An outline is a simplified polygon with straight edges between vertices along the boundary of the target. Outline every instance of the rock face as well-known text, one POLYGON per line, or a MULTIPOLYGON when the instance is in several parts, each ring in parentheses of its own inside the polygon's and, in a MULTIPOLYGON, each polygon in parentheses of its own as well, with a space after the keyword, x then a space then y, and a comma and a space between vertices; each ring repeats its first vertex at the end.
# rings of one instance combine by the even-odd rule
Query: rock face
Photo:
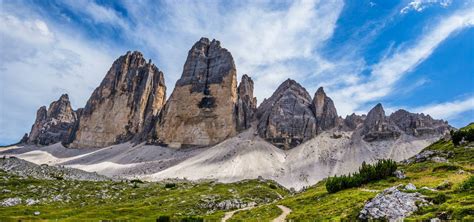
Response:
POLYGON ((318 130, 318 132, 334 128, 337 124, 338 117, 336 109, 333 102, 330 98, 326 96, 323 87, 320 87, 316 92, 313 99, 312 106, 316 119, 318 130))
POLYGON ((236 111, 237 125, 237 130, 240 131, 247 129, 251 126, 251 122, 252 122, 257 105, 257 99, 253 95, 254 84, 252 80, 247 74, 243 75, 240 83, 238 87, 238 98, 236 111))
POLYGON ((365 115, 363 116, 355 115, 357 114, 353 113, 350 115, 346 116, 346 117, 344 120, 344 125, 350 130, 354 130, 360 126, 362 123, 363 125, 366 116, 365 115))
POLYGON ((396 124, 399 128, 401 130, 410 135, 417 136, 429 135, 436 134, 444 134, 448 133, 451 128, 446 121, 440 120, 435 120, 428 115, 411 113, 405 110, 401 109, 389 115, 390 120, 396 124))
POLYGON ((165 106, 160 120, 153 135, 159 142, 169 146, 178 148, 184 146, 205 146, 215 144, 231 136, 235 135, 237 131, 235 114, 235 110, 238 97, 237 91, 236 68, 231 54, 226 49, 221 47, 219 41, 214 40, 210 41, 206 38, 201 38, 190 50, 185 64, 181 78, 177 81, 175 88, 165 106))
POLYGON ((35 123, 33 125, 27 141, 29 143, 44 145, 54 144, 59 142, 66 143, 70 142, 71 134, 73 134, 73 128, 77 121, 77 114, 73 110, 70 103, 69 98, 67 94, 63 94, 58 100, 51 103, 48 109, 44 106, 40 107, 37 112, 35 123))
POLYGON ((283 149, 290 149, 313 137, 317 132, 316 119, 311 108, 312 104, 311 98, 308 92, 299 84, 293 80, 289 79, 282 83, 269 99, 263 101, 257 110, 258 126, 258 134, 263 138, 277 146, 283 149))
POLYGON ((87 103, 82 113, 74 141, 70 146, 79 148, 86 147, 103 147, 130 140, 135 137, 142 137, 151 126, 153 119, 157 116, 165 101, 166 97, 166 87, 164 81, 163 73, 150 61, 146 61, 140 52, 127 52, 126 54, 118 58, 113 64, 98 88, 96 88, 87 103))
POLYGON ((401 186, 394 186, 386 189, 366 204, 359 214, 359 218, 364 220, 383 219, 387 219, 391 221, 397 221, 406 217, 410 215, 417 210, 420 205, 426 205, 429 203, 418 193, 407 193, 399 191, 398 188, 401 186))
POLYGON ((398 138, 401 134, 398 129, 385 115, 384 109, 380 103, 370 110, 364 122, 362 134, 363 134, 363 139, 368 142, 398 138))

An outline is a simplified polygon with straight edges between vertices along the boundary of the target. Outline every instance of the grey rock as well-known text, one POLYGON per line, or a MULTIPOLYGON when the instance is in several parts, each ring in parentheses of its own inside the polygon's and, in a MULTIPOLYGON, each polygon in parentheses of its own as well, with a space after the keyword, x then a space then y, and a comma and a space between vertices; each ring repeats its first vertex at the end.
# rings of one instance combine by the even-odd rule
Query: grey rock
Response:
POLYGON ((39 216, 40 215, 40 211, 35 211, 34 214, 35 216, 39 216))
POLYGON ((406 190, 416 190, 417 189, 416 186, 411 183, 407 184, 404 188, 406 190))
POLYGON ((350 130, 354 130, 363 124, 366 117, 365 115, 361 116, 354 113, 353 113, 350 115, 346 116, 345 120, 344 118, 344 123, 346 127, 350 130))
POLYGON ((5 207, 10 207, 18 205, 22 203, 22 199, 18 197, 13 197, 15 198, 7 198, 3 200, 0 202, 0 206, 5 207))
POLYGON ((27 206, 29 206, 34 205, 39 203, 40 201, 35 199, 29 198, 27 200, 26 198, 26 202, 25 200, 27 206))
POLYGON ((253 93, 254 87, 254 83, 252 79, 248 75, 244 74, 238 87, 238 98, 236 111, 237 125, 237 130, 240 131, 250 128, 252 120, 253 120, 257 105, 257 101, 256 97, 254 97, 253 93))
POLYGON ((202 38, 197 42, 195 43, 188 53, 188 57, 184 66, 183 73, 180 79, 176 82, 176 87, 188 85, 192 85, 191 92, 202 92, 209 91, 208 85, 212 84, 220 84, 227 75, 231 73, 230 70, 235 70, 235 64, 232 55, 226 49, 221 47, 220 41, 216 40, 211 41, 207 38, 202 38))
MULTIPOLYGON (((76 112, 72 108, 67 94, 63 94, 58 100, 51 103, 47 110, 45 106, 40 107, 37 112, 35 123, 33 125, 27 141, 29 143, 43 145, 48 145, 60 142, 65 143, 69 143, 73 129, 78 119, 76 112)), ((22 139, 23 142, 26 138, 22 139)))
POLYGON ((221 46, 219 41, 215 40, 210 41, 206 38, 201 38, 190 50, 183 68, 183 72, 181 78, 177 81, 176 85, 161 114, 161 117, 152 134, 151 142, 165 145, 176 148, 195 146, 207 146, 216 144, 238 133, 235 113, 238 98, 237 91, 237 87, 236 70, 233 58, 229 51, 221 46))
POLYGON ((433 119, 431 116, 423 114, 424 113, 419 114, 411 113, 405 110, 401 109, 389 115, 390 120, 394 123, 403 131, 407 134, 415 136, 431 135, 435 134, 444 135, 448 134, 452 127, 450 127, 446 121, 433 119))
POLYGON ((435 156, 431 158, 431 161, 439 163, 447 163, 448 161, 446 158, 437 156, 435 156))
POLYGON ((399 179, 405 179, 406 177, 403 171, 399 170, 397 170, 393 173, 395 174, 393 175, 399 179))
POLYGON ((368 142, 384 140, 395 139, 399 137, 401 133, 398 129, 395 124, 391 123, 389 119, 385 115, 384 109, 380 103, 372 109, 368 113, 363 125, 363 132, 362 130, 363 139, 368 142))
POLYGON ((258 119, 258 135, 282 149, 290 149, 310 139, 317 134, 316 121, 313 111, 311 98, 308 92, 299 84, 293 80, 289 79, 282 83, 269 99, 264 100, 258 109, 256 114, 258 119))
POLYGON ((316 92, 313 98, 312 104, 312 108, 314 112, 316 119, 318 130, 319 132, 333 128, 337 125, 338 115, 332 99, 328 97, 324 91, 323 87, 320 87, 316 92))
POLYGON ((418 210, 419 205, 416 204, 425 205, 429 203, 418 193, 407 193, 399 191, 398 188, 401 186, 395 186, 386 189, 380 193, 375 197, 371 200, 366 203, 364 207, 359 214, 359 218, 364 220, 379 219, 387 219, 391 221, 394 221, 402 219, 410 215, 414 212, 418 210))

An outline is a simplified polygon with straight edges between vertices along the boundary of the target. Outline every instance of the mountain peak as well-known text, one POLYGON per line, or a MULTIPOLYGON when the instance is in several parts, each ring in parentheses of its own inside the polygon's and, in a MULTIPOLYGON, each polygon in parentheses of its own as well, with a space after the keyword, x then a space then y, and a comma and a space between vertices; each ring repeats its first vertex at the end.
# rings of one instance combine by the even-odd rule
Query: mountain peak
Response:
POLYGON ((315 94, 313 98, 312 104, 312 108, 314 113, 316 117, 318 128, 319 131, 326 130, 335 127, 337 124, 337 117, 338 119, 337 111, 335 107, 334 103, 331 98, 328 97, 324 91, 323 87, 319 87, 315 94))

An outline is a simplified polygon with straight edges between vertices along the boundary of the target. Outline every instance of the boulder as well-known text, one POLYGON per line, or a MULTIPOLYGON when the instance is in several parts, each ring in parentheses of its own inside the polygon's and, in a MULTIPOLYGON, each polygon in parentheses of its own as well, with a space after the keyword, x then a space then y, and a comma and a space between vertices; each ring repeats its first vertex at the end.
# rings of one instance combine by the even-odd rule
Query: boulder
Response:
POLYGON ((221 46, 219 41, 202 38, 188 51, 188 56, 183 68, 183 72, 163 110, 161 117, 153 133, 153 141, 176 148, 191 146, 206 146, 218 143, 229 137, 236 135, 237 131, 237 125, 235 115, 235 110, 238 98, 237 91, 236 69, 231 53, 221 46))
POLYGON ((127 141, 139 137, 144 137, 149 129, 153 126, 153 121, 156 117, 164 104, 166 97, 166 88, 163 74, 149 59, 148 63, 140 52, 128 52, 124 55, 119 57, 113 64, 99 86, 95 90, 89 99, 82 113, 75 137, 74 141, 70 146, 79 148, 88 147, 103 147, 127 141))
POLYGON ((248 75, 244 74, 238 87, 238 98, 236 110, 237 126, 237 130, 240 131, 250 128, 254 115, 257 105, 257 99, 253 96, 254 84, 252 79, 248 75))
POLYGON ((395 221, 400 220, 410 215, 414 212, 417 211, 419 206, 428 204, 428 201, 423 198, 419 193, 407 193, 399 191, 398 188, 401 186, 395 186, 386 189, 371 200, 367 202, 362 210, 360 211, 359 218, 363 220, 376 220, 385 219, 391 221, 395 221))
POLYGON ((63 94, 58 100, 51 103, 48 109, 44 106, 40 107, 37 112, 36 119, 33 125, 30 133, 28 139, 24 138, 22 140, 32 144, 47 145, 56 143, 60 142, 65 143, 69 143, 70 141, 71 133, 73 133, 73 128, 77 121, 77 114, 72 108, 67 94, 63 94))
POLYGON ((290 149, 312 138, 317 132, 317 124, 312 108, 312 101, 310 96, 306 89, 304 88, 294 80, 289 79, 282 83, 269 99, 264 100, 258 109, 256 114, 258 119, 258 135, 282 149, 290 149))
POLYGON ((398 138, 401 134, 397 126, 390 121, 385 115, 384 109, 380 103, 373 108, 369 111, 364 122, 362 131, 363 139, 368 142, 377 141, 383 140, 394 139, 398 138))
POLYGON ((313 98, 312 104, 312 108, 314 112, 316 119, 318 129, 318 133, 319 132, 333 128, 337 125, 338 117, 336 109, 332 100, 328 97, 324 91, 323 87, 320 87, 316 92, 313 98))

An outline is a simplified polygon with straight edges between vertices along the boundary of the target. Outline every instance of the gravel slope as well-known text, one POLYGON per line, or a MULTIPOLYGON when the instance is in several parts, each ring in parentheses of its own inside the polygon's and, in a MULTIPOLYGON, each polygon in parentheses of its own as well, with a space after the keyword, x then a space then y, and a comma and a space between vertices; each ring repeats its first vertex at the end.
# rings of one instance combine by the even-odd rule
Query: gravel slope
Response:
POLYGON ((108 176, 115 176, 127 178, 136 178, 153 181, 171 178, 184 178, 192 180, 207 179, 216 179, 222 182, 230 182, 261 177, 274 180, 286 187, 298 189, 314 184, 330 175, 343 174, 356 171, 363 161, 370 163, 382 158, 390 158, 398 161, 411 157, 439 138, 416 138, 404 135, 395 140, 368 143, 361 139, 358 132, 337 132, 331 131, 325 132, 293 149, 286 151, 279 149, 257 136, 254 127, 213 147, 207 148, 183 149, 177 150, 170 148, 140 144, 136 146, 126 143, 98 149, 68 149, 59 144, 43 147, 34 147, 30 146, 15 148, 0 152, 0 156, 5 155, 12 155, 39 164, 59 165, 71 167, 108 176))

